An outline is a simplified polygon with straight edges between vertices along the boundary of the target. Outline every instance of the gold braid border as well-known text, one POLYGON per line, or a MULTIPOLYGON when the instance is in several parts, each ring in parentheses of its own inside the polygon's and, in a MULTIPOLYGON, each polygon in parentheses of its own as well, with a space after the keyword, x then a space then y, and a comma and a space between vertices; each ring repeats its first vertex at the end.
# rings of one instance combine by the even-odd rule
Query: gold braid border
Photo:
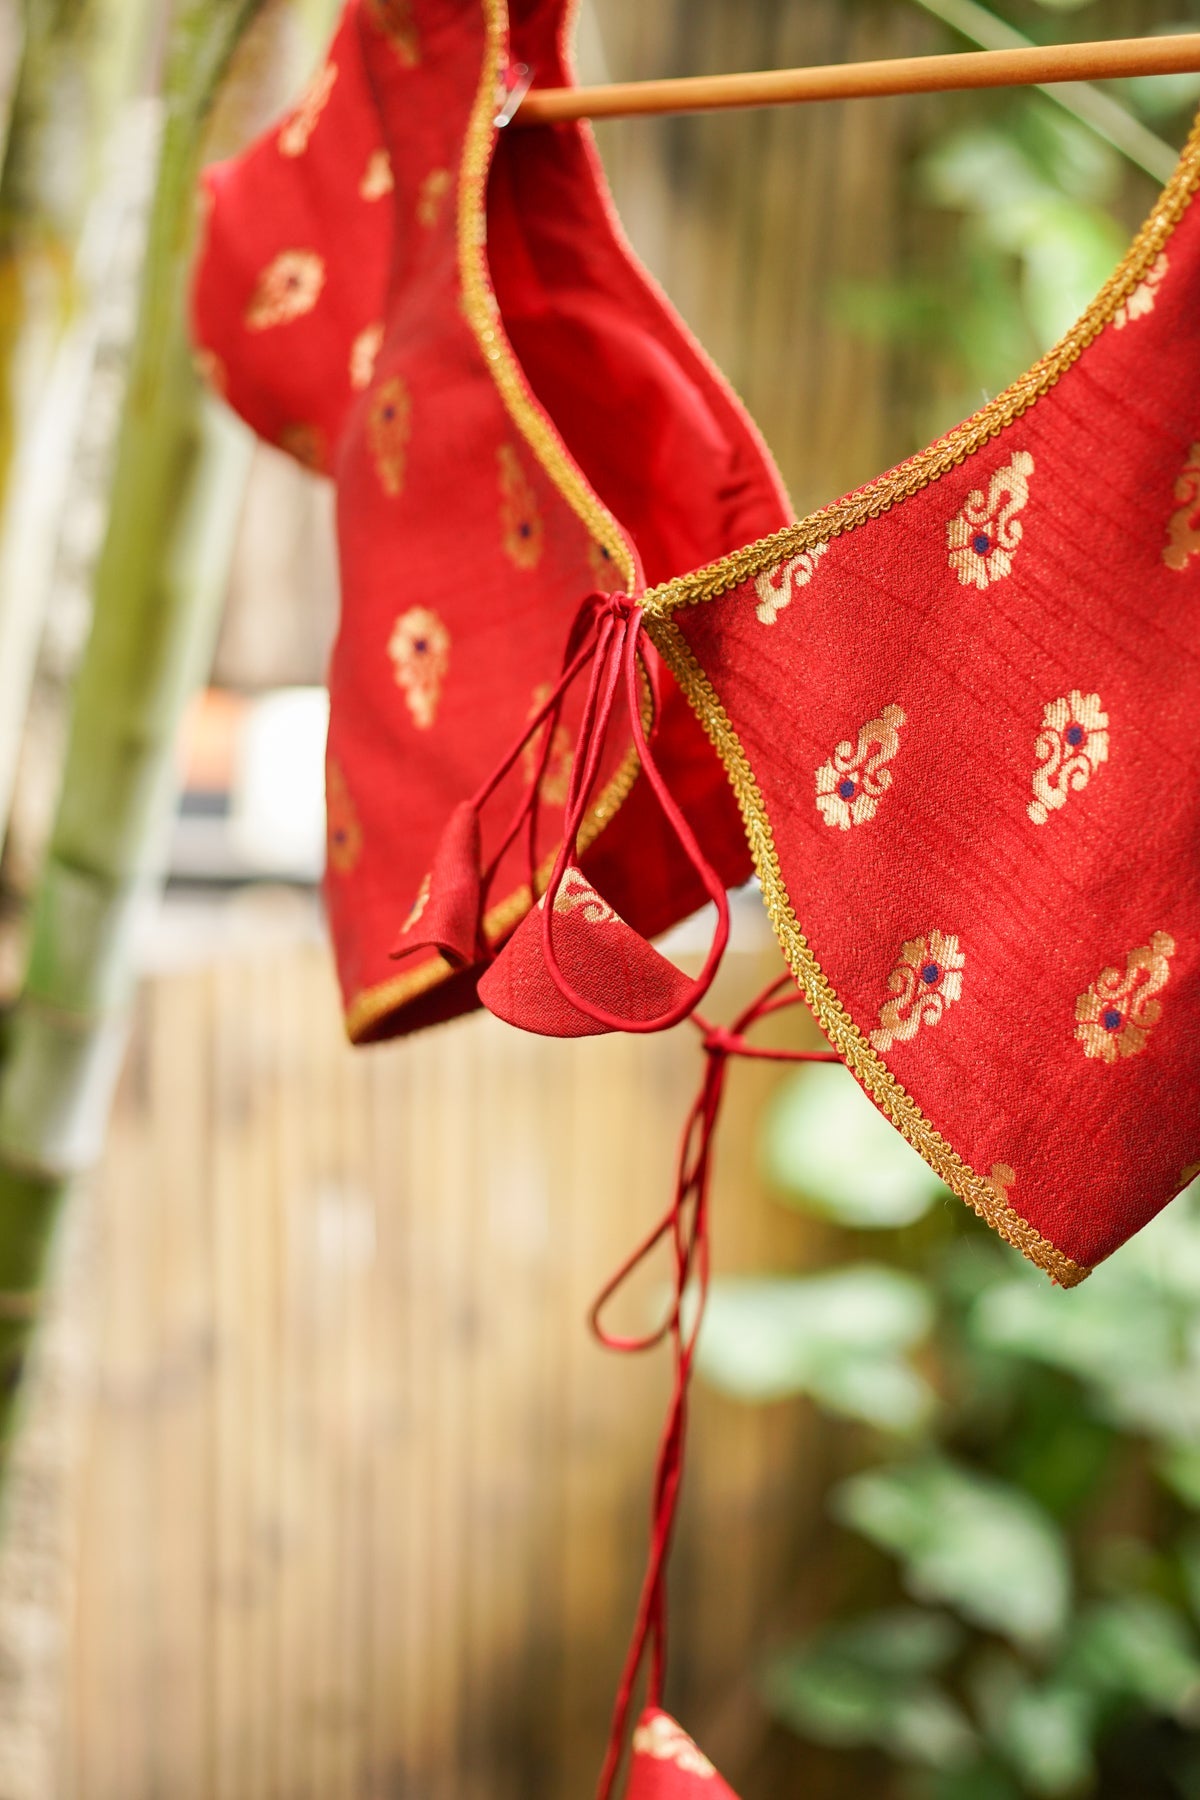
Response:
MULTIPOLYGON (((595 539, 607 549, 629 595, 637 588, 637 569, 630 545, 616 519, 597 497, 527 384, 504 331, 489 274, 486 243, 486 191, 494 144, 499 76, 507 49, 508 0, 480 0, 486 27, 484 57, 464 145, 458 188, 457 241, 463 312, 508 413, 553 484, 595 539)), ((441 984, 457 971, 439 955, 355 995, 345 1008, 345 1031, 352 1042, 359 1042, 389 1012, 441 984)), ((585 852, 624 803, 639 773, 639 760, 631 747, 593 804, 578 836, 579 849, 585 852)), ((485 940, 494 945, 527 914, 533 900, 527 883, 490 908, 482 921, 485 940)), ((538 871, 537 890, 544 890, 557 855, 555 848, 538 871)))
POLYGON ((856 1026, 820 966, 799 925, 780 867, 771 821, 746 753, 709 679, 671 615, 680 608, 713 600, 786 559, 876 518, 961 464, 1047 393, 1101 331, 1161 253, 1200 184, 1200 120, 1199 116, 1174 173, 1124 259, 1083 316, 1047 355, 994 400, 943 438, 855 493, 791 526, 685 577, 657 586, 644 596, 646 631, 688 698, 724 764, 741 811, 769 917, 803 995, 826 1037, 882 1110, 940 1178, 1006 1240, 1064 1287, 1075 1286, 1090 1274, 1047 1240, 948 1144, 856 1026))

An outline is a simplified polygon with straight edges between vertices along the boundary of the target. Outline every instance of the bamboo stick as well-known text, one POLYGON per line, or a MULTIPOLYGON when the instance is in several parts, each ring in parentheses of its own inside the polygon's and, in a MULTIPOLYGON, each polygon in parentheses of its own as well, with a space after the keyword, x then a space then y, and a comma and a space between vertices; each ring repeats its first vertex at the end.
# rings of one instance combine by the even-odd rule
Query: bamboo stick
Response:
POLYGON ((154 892, 174 790, 173 751, 180 710, 207 656, 224 583, 247 452, 241 429, 211 413, 198 427, 183 305, 203 122, 227 60, 259 0, 185 0, 172 28, 166 79, 167 116, 150 224, 136 346, 118 447, 107 532, 95 579, 93 629, 80 670, 57 819, 34 910, 32 954, 25 989, 8 1023, 7 1054, 0 1079, 0 1294, 11 1297, 0 1318, 0 1477, 12 1429, 21 1359, 36 1316, 39 1282, 54 1221, 73 1177, 92 1163, 100 1148, 125 1037, 125 1020, 145 902, 154 892))
POLYGON ((510 122, 524 127, 586 118, 592 119, 753 107, 799 102, 1071 82, 1200 71, 1200 32, 1177 35, 902 58, 809 68, 610 84, 605 87, 530 90, 510 122))

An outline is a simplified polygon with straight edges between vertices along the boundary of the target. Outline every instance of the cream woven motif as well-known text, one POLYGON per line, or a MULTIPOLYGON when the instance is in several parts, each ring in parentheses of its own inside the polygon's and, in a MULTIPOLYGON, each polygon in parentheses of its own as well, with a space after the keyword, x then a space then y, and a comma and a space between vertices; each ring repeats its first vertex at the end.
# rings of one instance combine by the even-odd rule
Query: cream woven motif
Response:
POLYGON ((905 724, 905 714, 898 705, 890 704, 859 729, 856 743, 846 739, 837 745, 830 759, 816 771, 816 803, 827 825, 845 830, 874 818, 880 799, 892 784, 892 770, 888 766, 900 747, 900 728, 905 724))
POLYGON ((946 1010, 961 997, 964 959, 957 937, 934 930, 904 943, 888 982, 889 997, 880 1008, 878 1027, 870 1033, 870 1043, 880 1052, 888 1052, 894 1043, 911 1041, 922 1027, 938 1026, 946 1010))
POLYGON ((369 202, 381 199, 394 191, 394 179, 390 159, 386 148, 380 147, 371 153, 359 185, 359 196, 369 202))
POLYGON ((294 159, 304 153, 318 121, 328 102, 338 76, 338 67, 328 62, 313 78, 293 113, 280 130, 277 141, 280 153, 294 159))
POLYGON ((1102 710, 1099 695, 1074 691, 1047 704, 1034 750, 1040 764, 1033 776, 1033 798, 1028 805, 1028 816, 1034 824, 1045 824, 1051 813, 1064 807, 1070 793, 1084 789, 1099 766, 1109 760, 1108 714, 1102 710))
POLYGON ((680 1727, 664 1713, 657 1713, 644 1720, 635 1731, 632 1742, 633 1753, 673 1764, 683 1772, 705 1779, 716 1778, 716 1769, 680 1727))
POLYGON ((1115 329, 1124 329, 1127 324, 1146 316, 1154 310, 1157 292, 1169 270, 1169 259, 1165 251, 1159 254, 1142 280, 1134 287, 1126 300, 1114 311, 1113 324, 1115 329))
POLYGON ((974 585, 982 590, 1011 573, 1014 554, 1023 536, 1023 524, 1018 516, 1029 500, 1029 478, 1034 470, 1034 459, 1027 451, 1018 451, 991 478, 987 490, 974 489, 947 527, 948 561, 963 585, 974 585))
POLYGON ((761 623, 771 625, 775 623, 780 613, 788 607, 797 593, 813 579, 819 560, 829 548, 826 540, 787 560, 775 568, 763 572, 755 579, 754 588, 757 599, 756 616, 761 623))
POLYGON ((447 627, 437 614, 426 608, 416 607, 408 610, 396 619, 388 645, 396 680, 404 695, 410 715, 418 729, 429 729, 434 723, 444 681, 449 667, 451 640, 447 627))
POLYGON ((1174 485, 1173 496, 1177 504, 1168 521, 1167 540, 1162 552, 1162 559, 1168 568, 1178 571, 1185 569, 1191 557, 1200 550, 1200 441, 1191 446, 1183 468, 1174 485))
POLYGON ((349 374, 351 386, 357 391, 365 390, 370 384, 384 336, 384 325, 377 322, 366 327, 356 336, 352 344, 349 360, 349 374))
POLYGON ((1100 1058, 1110 1064, 1145 1051, 1151 1031, 1161 1018, 1162 1002, 1156 997, 1167 984, 1170 972, 1168 963, 1176 947, 1171 935, 1157 930, 1147 944, 1129 952, 1124 965, 1105 968, 1087 990, 1077 999, 1075 1036, 1089 1058, 1100 1058))
POLYGON ((325 263, 317 252, 305 249, 290 249, 281 252, 260 272, 243 319, 248 330, 258 332, 288 323, 309 313, 316 305, 325 283, 325 263))
MULTIPOLYGON (((572 864, 567 867, 554 900, 553 911, 561 915, 579 911, 587 923, 597 925, 619 922, 619 915, 598 893, 578 866, 572 864)), ((544 893, 539 901, 539 907, 544 909, 545 899, 544 893)))

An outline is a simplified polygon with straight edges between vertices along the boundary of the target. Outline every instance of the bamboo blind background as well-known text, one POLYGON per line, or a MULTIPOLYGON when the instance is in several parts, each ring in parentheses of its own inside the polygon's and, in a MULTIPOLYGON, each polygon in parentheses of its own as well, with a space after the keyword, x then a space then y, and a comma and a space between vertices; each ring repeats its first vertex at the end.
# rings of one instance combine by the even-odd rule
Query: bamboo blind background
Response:
MULTIPOLYGON (((160 977, 146 987, 93 1219, 90 1264, 95 1314, 88 1439, 77 1497, 77 1569, 60 1792, 74 1800, 393 1800, 522 1800, 590 1793, 640 1574, 652 1453, 665 1396, 665 1360, 609 1357, 582 1326, 591 1295, 665 1202, 677 1132, 701 1059, 687 1039, 546 1044, 477 1017, 410 1043, 356 1055, 343 1044, 324 953, 303 947, 273 958, 160 977)), ((752 1412, 702 1398, 679 1571, 685 1582, 674 1669, 677 1701, 730 1764, 754 1760, 762 1728, 744 1681, 774 1621, 796 1524, 814 1492, 798 1408, 752 1412)), ((761 1267, 801 1257, 798 1222, 762 1199, 753 1175, 753 1125, 771 1070, 739 1070, 721 1148, 718 1242, 723 1267, 761 1267)), ((728 985, 744 992, 775 963, 738 957, 728 985)))

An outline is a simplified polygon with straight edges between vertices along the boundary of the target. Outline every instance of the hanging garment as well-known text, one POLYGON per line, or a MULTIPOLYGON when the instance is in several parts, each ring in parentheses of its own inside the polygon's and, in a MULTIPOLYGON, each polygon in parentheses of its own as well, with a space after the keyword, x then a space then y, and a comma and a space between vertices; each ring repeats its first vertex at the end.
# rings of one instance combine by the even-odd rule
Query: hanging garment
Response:
MULTIPOLYGON (((447 927, 424 885, 441 829, 491 772, 502 749, 543 707, 581 597, 667 579, 784 523, 790 514, 776 471, 747 415, 623 242, 586 129, 498 134, 494 117, 514 60, 551 86, 570 80, 563 40, 567 0, 524 0, 510 26, 504 0, 350 0, 328 58, 292 115, 238 158, 207 172, 208 219, 194 287, 195 334, 206 373, 260 434, 336 480, 343 613, 330 668, 327 900, 350 1036, 360 1042, 412 1029, 472 1007, 480 968, 525 913, 553 858, 581 712, 573 694, 505 774, 477 845, 468 829, 464 852, 487 876, 465 938, 447 927), (536 775, 538 809, 506 829, 536 775)), ((612 740, 600 753, 577 838, 584 867, 641 935, 661 932, 705 898, 627 744, 612 740)), ((648 651, 639 704, 655 721, 656 753, 722 884, 745 879, 750 861, 718 761, 671 678, 648 651)))
MULTIPOLYGON (((927 450, 821 512, 690 575, 613 604, 592 637, 593 732, 602 733, 618 701, 636 706, 638 660, 648 638, 672 670, 718 749, 738 799, 769 914, 796 980, 828 1039, 871 1097, 951 1189, 1060 1284, 1074 1285, 1200 1172, 1200 549, 1200 124, 1128 256, 1078 324, 1021 380, 927 450)), ((700 981, 688 982, 586 885, 570 846, 587 797, 577 785, 550 890, 483 979, 485 1004, 517 1025, 554 1033, 657 1028, 687 1014, 711 976, 721 932, 700 981)), ((637 722, 647 777, 670 789, 637 722)), ((690 856, 703 856, 678 820, 690 856)))

